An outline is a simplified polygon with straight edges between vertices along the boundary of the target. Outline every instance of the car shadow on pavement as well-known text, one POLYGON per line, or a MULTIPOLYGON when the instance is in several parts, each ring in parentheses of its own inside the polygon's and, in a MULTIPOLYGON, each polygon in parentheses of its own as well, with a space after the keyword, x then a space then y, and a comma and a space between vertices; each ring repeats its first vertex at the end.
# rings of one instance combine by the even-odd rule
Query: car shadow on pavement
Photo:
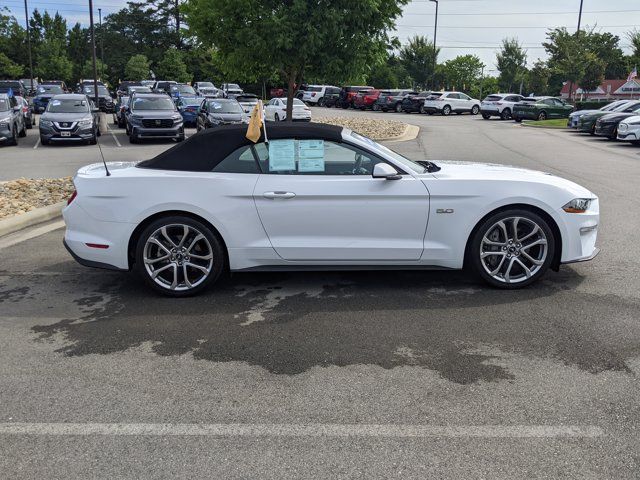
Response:
MULTIPOLYGON (((459 384, 514 379, 500 355, 511 353, 555 359, 593 373, 611 370, 628 371, 623 354, 601 339, 599 323, 613 309, 634 311, 637 306, 606 298, 576 292, 583 279, 573 268, 565 267, 558 273, 549 273, 543 281, 521 291, 499 291, 474 282, 462 272, 405 271, 353 272, 262 273, 235 274, 199 297, 180 299, 160 297, 147 290, 136 275, 115 273, 71 276, 65 287, 81 316, 32 327, 39 341, 51 342, 59 353, 69 356, 116 353, 139 347, 149 348, 158 355, 168 356, 190 354, 196 359, 218 362, 237 361, 257 365, 274 374, 297 375, 315 367, 362 365, 375 365, 387 369, 408 365, 436 371, 444 378, 459 384)), ((37 300, 37 290, 28 293, 37 300)))

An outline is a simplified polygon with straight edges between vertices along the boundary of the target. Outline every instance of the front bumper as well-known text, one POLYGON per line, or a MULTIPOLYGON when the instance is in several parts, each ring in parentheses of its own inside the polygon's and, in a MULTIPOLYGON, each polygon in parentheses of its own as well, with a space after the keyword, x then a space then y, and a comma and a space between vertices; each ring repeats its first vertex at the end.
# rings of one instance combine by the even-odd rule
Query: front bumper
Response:
POLYGON ((8 140, 12 137, 12 133, 8 126, 0 128, 0 142, 4 142, 8 140))
POLYGON ((39 130, 40 136, 49 141, 85 141, 93 138, 94 134, 92 126, 83 127, 77 127, 72 130, 59 130, 54 127, 49 127, 40 125, 39 130))
POLYGON ((596 123, 595 135, 600 136, 613 136, 616 132, 617 127, 617 123, 612 123, 614 124, 609 123, 605 124, 600 123, 600 124, 596 123))
POLYGON ((617 137, 618 140, 629 141, 636 141, 640 140, 640 129, 635 128, 631 130, 627 129, 628 130, 621 131, 620 127, 619 126, 617 137))
POLYGON ((177 138, 184 135, 183 124, 182 122, 176 126, 167 128, 150 128, 136 125, 132 125, 131 128, 133 135, 139 138, 177 138))
POLYGON ((599 224, 599 199, 594 199, 588 211, 581 214, 569 214, 560 209, 558 212, 560 222, 557 223, 561 230, 562 240, 562 250, 561 263, 572 263, 591 260, 598 254, 599 250, 596 246, 597 235, 599 224))

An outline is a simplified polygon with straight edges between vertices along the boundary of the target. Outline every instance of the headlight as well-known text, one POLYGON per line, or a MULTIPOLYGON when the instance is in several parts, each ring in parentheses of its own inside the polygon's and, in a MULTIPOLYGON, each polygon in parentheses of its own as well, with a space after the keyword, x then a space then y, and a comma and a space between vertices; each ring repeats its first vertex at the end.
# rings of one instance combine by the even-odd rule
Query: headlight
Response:
POLYGON ((173 115, 172 118, 174 121, 182 120, 182 116, 179 114, 176 115, 173 115))
POLYGON ((585 213, 589 209, 592 199, 578 198, 572 200, 563 206, 562 208, 565 212, 570 213, 585 213))
POLYGON ((79 126, 91 126, 93 122, 91 119, 85 119, 87 120, 82 120, 78 122, 79 126))
POLYGON ((52 126, 52 122, 48 120, 45 120, 41 119, 39 123, 40 127, 41 126, 49 127, 52 126))
POLYGON ((130 120, 134 121, 138 121, 142 119, 142 117, 135 115, 130 115, 130 120))
POLYGON ((0 126, 5 127, 8 125, 11 119, 11 117, 6 117, 4 118, 0 118, 0 126))

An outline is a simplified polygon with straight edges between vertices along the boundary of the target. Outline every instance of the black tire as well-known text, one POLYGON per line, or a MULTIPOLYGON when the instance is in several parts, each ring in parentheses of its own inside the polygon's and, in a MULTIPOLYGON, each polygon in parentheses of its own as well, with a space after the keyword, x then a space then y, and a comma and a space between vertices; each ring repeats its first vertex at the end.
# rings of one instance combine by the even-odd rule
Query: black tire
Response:
POLYGON ((589 135, 595 136, 596 129, 595 122, 594 124, 591 128, 589 132, 591 134, 589 135))
POLYGON ((14 146, 18 145, 18 138, 17 125, 14 125, 12 129, 11 130, 11 137, 7 140, 7 144, 13 146, 14 146))
POLYGON ((139 140, 138 140, 137 136, 133 130, 129 133, 129 142, 132 144, 137 144, 139 140))
POLYGON ((509 108, 505 108, 501 113, 500 118, 503 120, 507 120, 511 119, 511 111, 509 108))
POLYGON ((539 121, 543 121, 547 119, 547 113, 544 111, 542 111, 538 114, 537 119, 539 121))
POLYGON ((30 122, 26 123, 26 128, 29 129, 29 130, 33 128, 33 120, 29 120, 29 121, 30 122))
MULTIPOLYGON (((135 268, 149 286, 157 292, 167 296, 176 297, 182 297, 191 296, 201 292, 217 280, 226 269, 224 249, 222 241, 209 227, 197 220, 186 216, 167 216, 154 221, 144 229, 137 242, 135 250, 135 268), (203 280, 194 282, 199 284, 191 288, 184 285, 185 290, 171 289, 169 285, 162 286, 153 279, 144 262, 145 244, 152 235, 160 229, 172 225, 187 226, 203 235, 211 248, 212 262, 209 272, 203 280)), ((179 271, 178 277, 185 274, 176 264, 175 270, 179 271)), ((171 238, 172 231, 170 226, 168 233, 171 238)), ((178 282, 178 287, 186 282, 178 282)), ((162 277, 158 282, 163 283, 162 277)), ((177 228, 178 234, 181 229, 177 228)), ((177 236, 174 241, 178 240, 177 236)), ((197 243, 194 248, 198 247, 197 243)))
POLYGON ((486 120, 488 120, 492 117, 490 115, 486 114, 482 114, 482 118, 486 120))
POLYGON ((398 113, 403 113, 403 108, 401 103, 399 102, 398 102, 395 107, 395 111, 398 113))
POLYGON ((48 145, 49 143, 48 139, 41 135, 40 137, 40 141, 41 145, 48 145))
POLYGON ((612 134, 606 138, 609 138, 607 139, 614 141, 612 140, 617 140, 617 137, 618 129, 619 128, 615 127, 612 134))
POLYGON ((26 124, 23 123, 23 127, 19 132, 19 134, 18 134, 20 138, 23 138, 27 136, 26 128, 26 124))
POLYGON ((522 118, 518 117, 513 117, 514 121, 518 123, 520 123, 522 120, 522 118))
POLYGON ((325 106, 324 103, 325 102, 324 97, 321 97, 318 99, 317 106, 323 107, 325 106))
POLYGON ((479 113, 480 109, 478 105, 474 105, 471 110, 471 114, 473 115, 477 115, 479 113))
MULTIPOLYGON (((504 289, 517 289, 525 287, 536 281, 543 276, 553 262, 555 253, 555 238, 548 222, 538 214, 531 211, 514 208, 501 211, 489 216, 478 225, 469 241, 466 256, 466 262, 479 277, 485 282, 494 287, 504 289), (520 278, 525 275, 524 279, 515 283, 508 283, 498 280, 488 273, 483 265, 480 254, 484 237, 489 235, 494 231, 495 223, 513 217, 523 218, 538 225, 546 238, 546 255, 540 266, 528 279, 520 266, 514 262, 514 266, 521 271, 520 278)), ((526 262, 525 257, 519 255, 516 256, 526 262)), ((520 220, 520 225, 527 225, 527 223, 520 220)), ((507 227, 508 232, 513 231, 507 227)), ((536 248, 542 249, 542 245, 536 248)))
POLYGON ((449 105, 445 105, 442 110, 441 113, 441 115, 445 116, 449 116, 451 113, 451 108, 449 105))
POLYGON ((421 107, 420 105, 419 113, 424 114, 426 113, 426 110, 423 104, 421 107))
POLYGON ((279 122, 280 120, 278 113, 275 113, 274 116, 274 121, 279 122))
POLYGON ((380 111, 380 105, 377 104, 377 103, 372 106, 372 110, 378 112, 376 111, 380 111))

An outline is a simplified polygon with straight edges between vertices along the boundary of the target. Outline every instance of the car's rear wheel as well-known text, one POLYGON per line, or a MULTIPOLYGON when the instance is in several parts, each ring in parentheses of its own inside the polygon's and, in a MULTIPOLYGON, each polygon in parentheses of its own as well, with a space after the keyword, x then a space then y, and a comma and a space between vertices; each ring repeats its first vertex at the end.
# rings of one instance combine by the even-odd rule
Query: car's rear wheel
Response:
POLYGON ((398 113, 402 113, 403 112, 403 108, 401 103, 397 103, 395 107, 395 111, 398 113))
POLYGON ((26 128, 26 124, 23 123, 23 126, 19 133, 19 137, 23 138, 27 136, 26 128))
POLYGON ((478 105, 474 105, 471 110, 471 114, 473 115, 477 115, 479 112, 479 107, 478 105))
POLYGON ((550 226, 543 217, 527 210, 513 209, 496 213, 483 221, 475 231, 468 248, 468 260, 476 273, 486 282, 492 286, 507 289, 521 288, 538 280, 546 271, 553 261, 555 250, 555 240, 550 226))
POLYGON ((325 102, 324 97, 320 97, 318 100, 317 105, 321 107, 323 107, 325 106, 325 102))
POLYGON ((372 109, 374 111, 380 111, 380 105, 376 104, 373 104, 372 109))
POLYGON ((426 110, 424 106, 420 106, 419 113, 424 114, 426 113, 426 110))
POLYGON ((487 114, 482 114, 482 118, 486 120, 487 120, 491 118, 491 116, 487 114))
POLYGON ((509 108, 505 108, 501 113, 500 118, 503 120, 507 120, 511 119, 511 111, 509 108))
POLYGON ((447 116, 450 115, 451 111, 451 107, 449 105, 445 105, 442 110, 442 114, 443 116, 447 116))
POLYGON ((222 243, 206 225, 192 218, 183 216, 170 216, 154 221, 142 233, 137 243, 135 259, 137 268, 147 283, 156 291, 169 296, 179 297, 193 295, 201 291, 218 278, 225 268, 225 257, 222 243))
POLYGON ((513 117, 514 121, 520 123, 522 120, 522 118, 515 116, 517 117, 513 117))
POLYGON ((547 113, 544 111, 542 111, 538 114, 537 119, 538 121, 542 121, 547 119, 547 113))

